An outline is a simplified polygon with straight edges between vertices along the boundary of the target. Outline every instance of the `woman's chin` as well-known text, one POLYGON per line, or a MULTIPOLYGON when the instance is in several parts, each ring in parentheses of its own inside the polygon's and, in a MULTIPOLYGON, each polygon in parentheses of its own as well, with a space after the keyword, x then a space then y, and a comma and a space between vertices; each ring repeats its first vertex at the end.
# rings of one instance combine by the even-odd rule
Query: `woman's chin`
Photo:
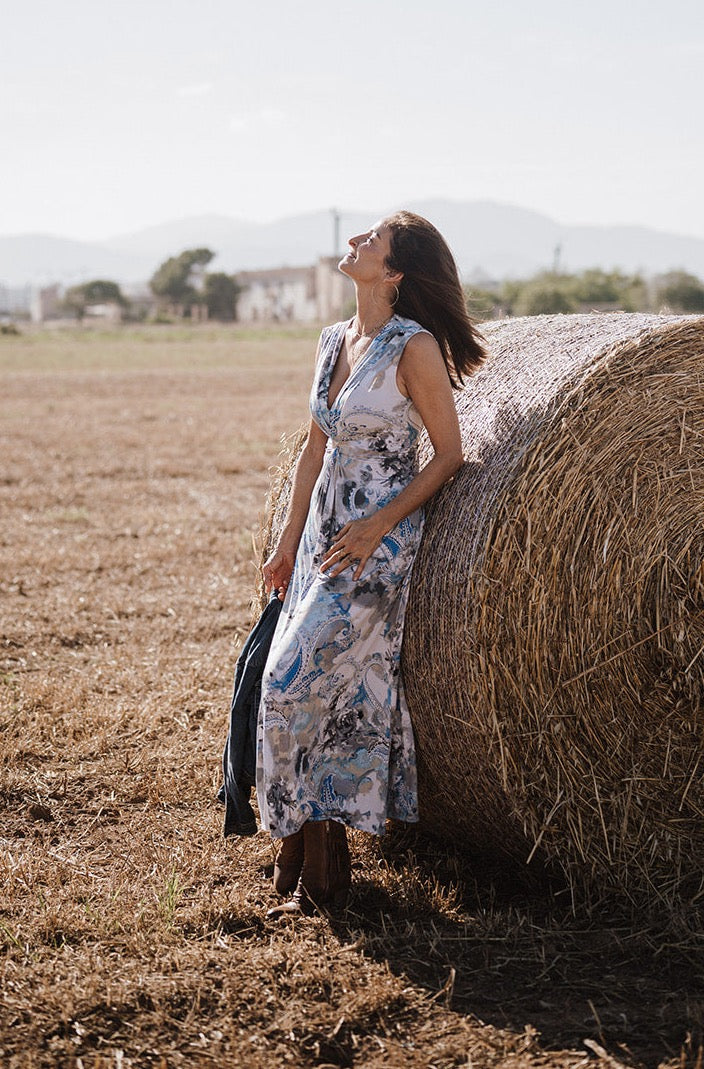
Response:
POLYGON ((338 264, 338 270, 346 274, 351 274, 350 268, 354 266, 354 258, 348 254, 341 259, 338 264))

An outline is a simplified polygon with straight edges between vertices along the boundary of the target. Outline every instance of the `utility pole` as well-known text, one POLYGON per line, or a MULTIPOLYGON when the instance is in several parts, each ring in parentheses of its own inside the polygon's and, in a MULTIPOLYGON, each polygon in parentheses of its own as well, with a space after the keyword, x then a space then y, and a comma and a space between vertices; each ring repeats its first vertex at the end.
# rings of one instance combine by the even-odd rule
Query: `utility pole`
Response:
POLYGON ((332 208, 331 212, 333 220, 333 256, 338 259, 340 255, 339 249, 340 229, 340 211, 336 208, 332 208))
POLYGON ((558 242, 554 248, 553 259, 553 274, 560 274, 561 263, 562 245, 558 242))

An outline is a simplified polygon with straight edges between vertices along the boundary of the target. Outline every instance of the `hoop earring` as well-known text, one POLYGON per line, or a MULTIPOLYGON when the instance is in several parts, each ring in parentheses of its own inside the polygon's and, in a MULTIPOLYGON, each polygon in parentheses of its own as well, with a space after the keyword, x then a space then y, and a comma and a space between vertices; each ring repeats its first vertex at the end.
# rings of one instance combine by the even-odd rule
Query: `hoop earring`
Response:
MULTIPOLYGON (((394 283, 388 283, 393 287, 395 291, 395 295, 394 299, 390 301, 391 307, 394 307, 398 301, 400 296, 400 291, 398 286, 394 283)), ((374 301, 378 301, 378 298, 376 294, 376 282, 372 288, 372 298, 374 301)))

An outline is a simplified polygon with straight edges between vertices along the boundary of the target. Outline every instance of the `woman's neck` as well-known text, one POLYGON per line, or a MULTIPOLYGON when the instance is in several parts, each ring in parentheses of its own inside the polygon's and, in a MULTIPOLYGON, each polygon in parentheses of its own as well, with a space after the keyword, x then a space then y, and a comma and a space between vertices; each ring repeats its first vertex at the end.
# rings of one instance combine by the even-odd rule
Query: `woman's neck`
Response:
POLYGON ((356 311, 354 325, 360 333, 364 335, 372 332, 393 316, 393 307, 391 303, 373 292, 373 287, 356 286, 356 311))

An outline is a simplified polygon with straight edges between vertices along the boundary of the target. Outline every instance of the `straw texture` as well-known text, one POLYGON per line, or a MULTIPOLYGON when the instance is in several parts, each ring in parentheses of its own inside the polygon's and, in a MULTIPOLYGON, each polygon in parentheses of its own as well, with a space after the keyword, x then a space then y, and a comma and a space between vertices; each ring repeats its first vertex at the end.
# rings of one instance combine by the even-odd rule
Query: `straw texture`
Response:
MULTIPOLYGON (((576 905, 615 891, 637 903, 697 898, 704 883, 704 318, 591 314, 509 320, 483 326, 491 358, 456 396, 467 464, 430 504, 406 618, 403 671, 417 737, 424 822, 435 833, 523 863, 540 857, 563 872, 576 905)), ((266 539, 275 535, 282 498, 266 539)))

